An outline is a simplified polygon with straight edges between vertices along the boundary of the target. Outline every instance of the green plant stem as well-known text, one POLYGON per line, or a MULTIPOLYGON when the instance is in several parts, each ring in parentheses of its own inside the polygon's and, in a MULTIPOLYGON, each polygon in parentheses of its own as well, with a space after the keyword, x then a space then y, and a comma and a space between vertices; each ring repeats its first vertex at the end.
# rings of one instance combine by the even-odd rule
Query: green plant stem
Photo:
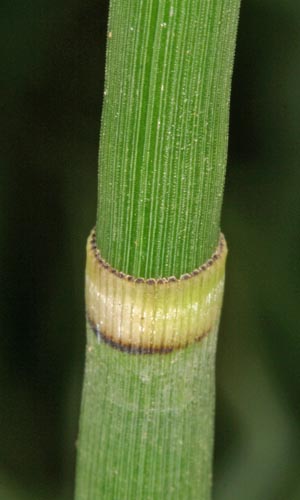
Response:
POLYGON ((102 256, 114 267, 128 274, 145 277, 176 276, 191 271, 209 258, 216 246, 218 239, 227 150, 229 97, 238 13, 240 0, 130 0, 112 0, 110 4, 105 92, 102 119, 99 160, 99 188, 97 222, 97 242, 102 256))
POLYGON ((209 259, 217 248, 226 159, 230 84, 239 5, 239 0, 155 0, 141 1, 112 0, 110 6, 105 95, 101 131, 99 163, 99 190, 96 239, 88 249, 86 280, 86 300, 88 323, 88 336, 84 385, 79 437, 76 484, 76 500, 187 500, 209 500, 211 490, 213 435, 215 350, 223 289, 225 261, 209 259), (170 297, 164 291, 170 287, 170 297), (184 280, 190 280, 187 289, 184 280), (193 316, 200 313, 199 321, 193 316))
POLYGON ((83 395, 79 449, 76 500, 83 500, 143 500, 193 500, 208 499, 210 495, 213 440, 214 391, 214 371, 216 331, 212 332, 199 343, 172 353, 156 355, 136 355, 118 351, 110 346, 98 342, 94 332, 88 327, 85 383, 83 395))

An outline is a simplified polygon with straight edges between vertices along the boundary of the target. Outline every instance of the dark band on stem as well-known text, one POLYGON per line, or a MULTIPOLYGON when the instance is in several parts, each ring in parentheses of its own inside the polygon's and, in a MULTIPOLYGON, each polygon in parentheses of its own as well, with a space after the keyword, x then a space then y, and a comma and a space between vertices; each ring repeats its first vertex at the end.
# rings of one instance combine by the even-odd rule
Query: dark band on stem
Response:
MULTIPOLYGON (((115 349, 125 353, 139 355, 166 354, 186 348, 193 344, 186 342, 188 343, 178 346, 172 346, 150 347, 144 348, 146 347, 125 344, 120 341, 118 342, 107 336, 99 330, 92 320, 87 316, 87 321, 90 327, 96 336, 98 341, 100 341, 106 344, 115 349)), ((193 343, 198 343, 210 333, 210 329, 195 338, 193 343)))

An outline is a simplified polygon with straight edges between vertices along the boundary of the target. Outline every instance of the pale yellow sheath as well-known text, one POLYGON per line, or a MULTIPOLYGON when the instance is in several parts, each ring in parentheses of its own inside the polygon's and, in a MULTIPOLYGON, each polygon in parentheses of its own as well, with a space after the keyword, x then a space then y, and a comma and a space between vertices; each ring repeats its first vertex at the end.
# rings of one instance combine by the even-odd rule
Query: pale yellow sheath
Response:
POLYGON ((207 262, 189 274, 185 274, 178 279, 174 277, 151 279, 135 278, 118 271, 107 264, 100 255, 96 245, 95 233, 93 230, 88 239, 87 245, 86 288, 86 303, 88 320, 96 333, 105 341, 123 350, 145 353, 166 352, 183 347, 199 340, 217 326, 220 315, 224 287, 225 265, 227 250, 225 238, 221 233, 217 249, 207 262))

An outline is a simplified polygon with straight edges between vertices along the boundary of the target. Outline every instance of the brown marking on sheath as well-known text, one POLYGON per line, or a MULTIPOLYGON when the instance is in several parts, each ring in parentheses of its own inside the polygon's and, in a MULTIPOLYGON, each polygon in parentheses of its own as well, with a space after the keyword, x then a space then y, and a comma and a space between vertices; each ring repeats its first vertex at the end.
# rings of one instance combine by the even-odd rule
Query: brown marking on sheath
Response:
POLYGON ((156 284, 156 280, 152 278, 150 278, 146 280, 146 283, 149 285, 154 285, 156 284))
POLYGON ((191 276, 191 275, 187 273, 186 273, 182 275, 181 274, 180 280, 186 280, 192 277, 191 276))
POLYGON ((204 332, 196 337, 195 336, 194 343, 198 343, 204 339, 206 337, 207 337, 211 330, 211 328, 208 329, 204 332))
POLYGON ((118 342, 99 330, 92 320, 90 319, 87 313, 87 320, 91 328, 95 334, 98 340, 102 341, 106 344, 117 350, 131 354, 143 354, 166 354, 183 349, 195 343, 198 343, 210 333, 211 328, 194 338, 193 342, 187 342, 181 345, 175 346, 166 346, 162 345, 161 347, 146 347, 133 345, 121 342, 121 338, 119 342, 118 342))

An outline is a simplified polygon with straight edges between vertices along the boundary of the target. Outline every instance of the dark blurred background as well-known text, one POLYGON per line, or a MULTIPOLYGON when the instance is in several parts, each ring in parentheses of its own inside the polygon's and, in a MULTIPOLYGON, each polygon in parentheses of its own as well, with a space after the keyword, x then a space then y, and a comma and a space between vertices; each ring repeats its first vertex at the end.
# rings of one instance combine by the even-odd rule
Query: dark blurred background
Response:
MULTIPOLYGON (((4 126, 1 135, 0 203, 0 328, 0 498, 6 500, 69 500, 73 493, 75 454, 84 361, 85 329, 83 291, 86 236, 95 222, 97 160, 105 50, 107 1, 101 0, 18 0, 2 0, 0 9, 1 41, 1 118, 4 126)), ((222 226, 230 246, 224 311, 221 325, 217 364, 217 401, 214 500, 300 500, 300 399, 300 321, 300 270, 299 259, 300 235, 300 3, 293 0, 243 0, 242 5, 233 84, 229 157, 222 226)))

